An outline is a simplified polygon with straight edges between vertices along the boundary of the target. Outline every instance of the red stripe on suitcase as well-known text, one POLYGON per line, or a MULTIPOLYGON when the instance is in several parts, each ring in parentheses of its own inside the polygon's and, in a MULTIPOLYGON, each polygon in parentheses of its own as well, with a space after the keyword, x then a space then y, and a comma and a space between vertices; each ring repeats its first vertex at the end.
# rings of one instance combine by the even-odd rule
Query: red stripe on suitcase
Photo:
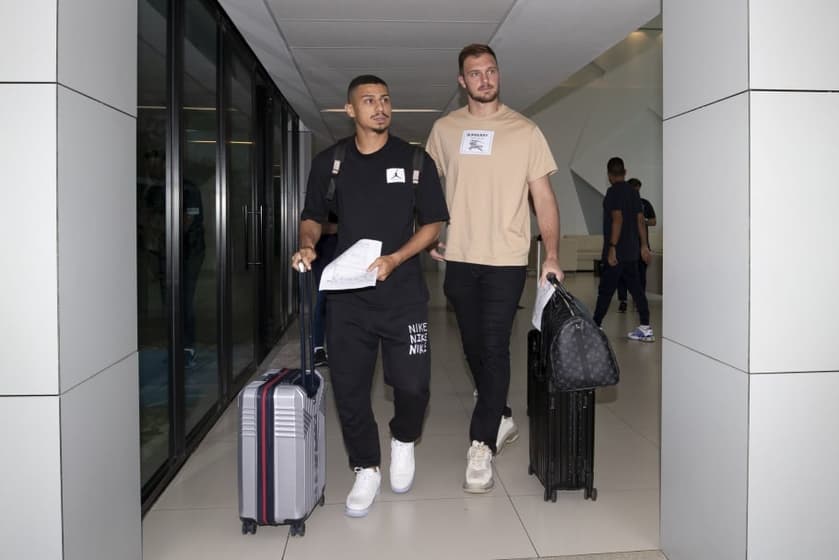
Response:
POLYGON ((262 524, 267 524, 272 522, 268 518, 268 505, 269 501, 268 490, 268 438, 272 436, 273 432, 268 429, 268 401, 274 388, 288 372, 289 368, 284 368, 260 387, 260 396, 259 423, 260 427, 259 448, 259 462, 260 466, 259 471, 260 478, 259 483, 261 497, 260 504, 261 509, 259 522, 262 524))

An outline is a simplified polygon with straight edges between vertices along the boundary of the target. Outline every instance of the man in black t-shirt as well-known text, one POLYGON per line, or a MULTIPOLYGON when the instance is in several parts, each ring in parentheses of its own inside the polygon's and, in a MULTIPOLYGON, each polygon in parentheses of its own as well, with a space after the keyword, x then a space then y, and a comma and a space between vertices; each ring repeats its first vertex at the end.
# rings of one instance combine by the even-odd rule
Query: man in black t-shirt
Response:
POLYGON ((345 513, 352 517, 365 517, 379 491, 381 455, 377 425, 372 411, 370 394, 374 369, 380 343, 385 382, 394 388, 394 415, 389 425, 391 433, 390 481, 393 492, 408 492, 414 480, 414 442, 419 438, 429 397, 430 347, 428 336, 428 294, 417 254, 435 241, 449 215, 434 161, 423 151, 420 170, 412 169, 416 147, 388 134, 391 118, 390 98, 386 82, 373 75, 355 77, 348 87, 347 113, 355 122, 355 136, 343 140, 345 151, 339 174, 332 176, 337 144, 318 154, 313 160, 300 227, 300 249, 292 256, 292 268, 304 265, 308 270, 317 257, 314 249, 330 211, 336 212, 339 222, 336 256, 362 238, 382 241, 382 255, 371 263, 368 270, 378 269, 375 288, 328 292, 326 332, 330 347, 329 362, 331 380, 350 466, 355 472, 355 482, 347 498, 345 513), (327 199, 330 178, 334 179, 335 189, 332 201, 327 199), (414 170, 420 172, 418 184, 413 184, 414 170))
POLYGON ((597 325, 601 324, 621 278, 626 282, 627 287, 638 307, 641 325, 627 335, 630 339, 653 343, 655 339, 649 320, 649 308, 645 293, 641 290, 638 275, 638 258, 649 262, 650 256, 639 193, 624 180, 626 173, 623 160, 615 156, 607 162, 607 172, 610 185, 603 202, 603 228, 604 244, 602 256, 603 269, 601 275, 596 306, 593 318, 597 325))
MULTIPOLYGON (((642 210, 644 217, 644 230, 647 235, 647 247, 650 248, 649 239, 649 227, 656 225, 657 221, 655 211, 651 203, 642 197, 640 199, 642 210)), ((626 282, 621 278, 618 287, 619 313, 625 313, 627 309, 627 289, 626 282)), ((646 290, 646 278, 647 264, 643 259, 639 258, 637 262, 639 267, 639 280, 641 289, 645 294, 646 290)), ((642 184, 640 180, 636 178, 631 178, 626 182, 635 189, 640 195, 640 191, 642 184)))

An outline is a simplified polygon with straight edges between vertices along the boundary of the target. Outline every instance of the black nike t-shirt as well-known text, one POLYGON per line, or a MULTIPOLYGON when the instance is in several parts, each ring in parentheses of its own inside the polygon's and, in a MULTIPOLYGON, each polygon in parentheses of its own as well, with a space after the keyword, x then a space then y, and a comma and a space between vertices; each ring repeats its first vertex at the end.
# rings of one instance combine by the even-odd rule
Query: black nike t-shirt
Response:
MULTIPOLYGON (((415 148, 397 137, 391 136, 380 150, 371 154, 361 154, 357 149, 353 137, 343 140, 346 144, 345 156, 335 181, 334 203, 330 205, 326 199, 334 157, 335 145, 319 153, 313 160, 307 186, 305 204, 300 218, 326 223, 330 210, 335 210, 339 223, 337 256, 361 239, 374 239, 382 242, 382 255, 393 253, 405 244, 415 232, 415 223, 421 225, 449 220, 448 211, 435 163, 425 152, 419 184, 412 184, 412 164, 415 148)), ((328 292, 329 299, 380 307, 421 303, 428 301, 428 292, 422 273, 419 256, 415 255, 396 268, 384 282, 378 282, 375 288, 328 292)))

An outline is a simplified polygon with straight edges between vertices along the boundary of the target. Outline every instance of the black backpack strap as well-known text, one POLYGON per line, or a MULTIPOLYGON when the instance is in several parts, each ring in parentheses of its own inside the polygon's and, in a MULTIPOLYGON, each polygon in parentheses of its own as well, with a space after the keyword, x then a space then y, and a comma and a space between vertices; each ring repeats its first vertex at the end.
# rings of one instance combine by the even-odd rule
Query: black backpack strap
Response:
POLYGON ((331 172, 331 175, 325 199, 330 204, 334 199, 336 186, 334 179, 340 173, 340 169, 346 152, 346 141, 342 140, 336 144, 333 156, 333 164, 331 172))
POLYGON ((415 188, 419 183, 419 181, 424 161, 425 150, 420 146, 415 146, 412 164, 413 171, 412 172, 412 182, 415 188))

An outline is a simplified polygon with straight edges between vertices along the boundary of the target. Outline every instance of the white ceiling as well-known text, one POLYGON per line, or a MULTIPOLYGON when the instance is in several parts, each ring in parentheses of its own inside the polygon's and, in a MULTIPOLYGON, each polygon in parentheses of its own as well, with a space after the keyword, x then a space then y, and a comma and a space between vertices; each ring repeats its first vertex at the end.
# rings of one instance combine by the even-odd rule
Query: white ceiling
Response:
POLYGON ((220 0, 224 8, 307 127, 326 143, 352 133, 351 122, 345 114, 323 113, 324 109, 343 107, 348 82, 358 74, 376 74, 388 82, 394 109, 436 109, 440 113, 399 113, 394 115, 392 132, 406 140, 424 142, 434 120, 443 113, 464 103, 457 86, 457 54, 466 43, 490 43, 498 56, 502 77, 501 98, 513 108, 524 110, 630 33, 658 15, 661 0, 220 0))

